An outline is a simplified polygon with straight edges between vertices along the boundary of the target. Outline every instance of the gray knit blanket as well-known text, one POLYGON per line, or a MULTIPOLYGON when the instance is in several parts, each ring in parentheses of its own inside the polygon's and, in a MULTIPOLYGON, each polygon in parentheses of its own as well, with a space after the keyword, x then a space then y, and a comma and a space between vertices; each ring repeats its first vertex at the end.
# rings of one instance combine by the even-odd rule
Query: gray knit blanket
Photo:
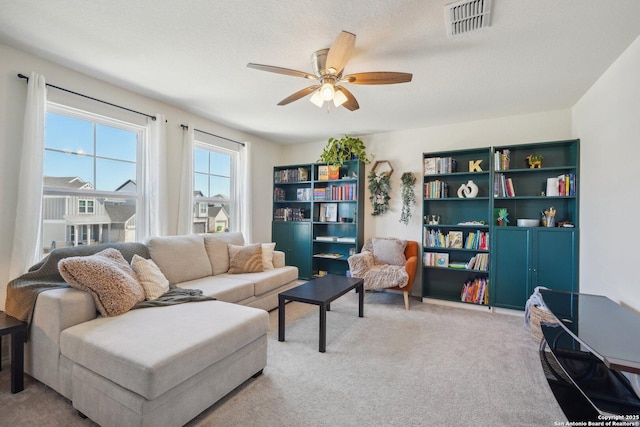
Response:
MULTIPOLYGON (((40 293, 47 290, 71 287, 64 280, 58 270, 58 263, 61 259, 74 256, 85 256, 92 255, 107 248, 114 248, 120 251, 129 264, 134 254, 148 259, 150 256, 147 247, 141 243, 128 242, 126 243, 110 243, 95 245, 90 245, 62 248, 53 250, 48 256, 30 268, 28 272, 10 282, 7 287, 5 310, 8 315, 27 323, 26 339, 28 339, 30 325, 32 321, 37 298, 40 293)), ((202 291, 197 289, 187 289, 171 286, 170 290, 159 298, 152 301, 144 301, 136 304, 133 309, 140 308, 171 305, 189 302, 208 300, 215 300, 215 298, 202 295, 202 291)))

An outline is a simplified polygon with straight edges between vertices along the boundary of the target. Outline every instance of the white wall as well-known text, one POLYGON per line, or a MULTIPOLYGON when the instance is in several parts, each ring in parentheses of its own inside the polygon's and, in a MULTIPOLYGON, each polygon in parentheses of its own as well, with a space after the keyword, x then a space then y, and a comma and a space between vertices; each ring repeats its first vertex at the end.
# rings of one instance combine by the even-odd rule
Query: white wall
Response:
MULTIPOLYGON (((390 211, 381 216, 375 217, 371 215, 373 208, 368 200, 369 192, 365 192, 365 238, 391 236, 421 242, 421 205, 419 201, 422 195, 422 154, 425 152, 537 142, 571 139, 571 114, 569 110, 561 110, 541 113, 462 123, 383 134, 361 136, 367 147, 367 152, 376 156, 374 160, 388 160, 394 169, 391 179, 392 190, 390 204, 390 211), (405 172, 413 172, 419 177, 415 187, 417 202, 412 219, 407 226, 399 222, 402 203, 400 194, 401 176, 405 172)), ((327 141, 290 146, 284 153, 282 164, 289 164, 315 162, 327 141)), ((414 286, 413 294, 420 294, 420 286, 414 286)), ((366 166, 367 175, 374 163, 366 166)), ((422 279, 418 276, 416 284, 422 279)), ((337 138, 341 135, 329 135, 337 138)))
MULTIPOLYGON (((14 222, 16 214, 18 167, 20 160, 23 119, 27 86, 25 80, 17 78, 18 72, 27 75, 33 71, 44 75, 48 83, 104 100, 152 115, 160 113, 167 117, 167 136, 169 143, 168 163, 165 171, 169 180, 170 220, 174 231, 177 215, 177 211, 182 133, 181 124, 192 124, 199 129, 239 141, 251 141, 253 149, 252 179, 253 187, 253 241, 264 242, 270 240, 270 215, 265 213, 265 206, 271 206, 272 185, 270 179, 274 165, 280 162, 282 146, 218 124, 158 101, 70 70, 0 43, 0 237, 0 309, 4 309, 6 293, 6 283, 11 279, 8 275, 14 222)), ((122 115, 122 111, 52 89, 48 89, 51 98, 64 99, 78 104, 87 103, 109 114, 122 115)), ((142 116, 136 116, 139 121, 142 116)))
POLYGON ((640 235, 638 224, 640 217, 640 206, 636 185, 640 178, 638 163, 640 158, 640 40, 638 37, 572 109, 573 134, 581 139, 581 192, 580 196, 581 230, 580 284, 582 292, 602 294, 640 311, 640 293, 638 289, 638 262, 640 235))

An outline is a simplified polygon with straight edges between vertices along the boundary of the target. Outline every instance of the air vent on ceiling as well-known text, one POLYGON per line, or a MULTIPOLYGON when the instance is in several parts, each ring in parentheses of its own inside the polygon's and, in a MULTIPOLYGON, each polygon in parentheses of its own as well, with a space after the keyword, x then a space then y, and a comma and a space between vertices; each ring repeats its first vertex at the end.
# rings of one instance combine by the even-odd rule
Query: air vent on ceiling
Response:
POLYGON ((484 27, 488 27, 490 23, 490 18, 491 0, 464 0, 445 5, 445 20, 447 28, 447 35, 448 37, 477 30, 484 27))

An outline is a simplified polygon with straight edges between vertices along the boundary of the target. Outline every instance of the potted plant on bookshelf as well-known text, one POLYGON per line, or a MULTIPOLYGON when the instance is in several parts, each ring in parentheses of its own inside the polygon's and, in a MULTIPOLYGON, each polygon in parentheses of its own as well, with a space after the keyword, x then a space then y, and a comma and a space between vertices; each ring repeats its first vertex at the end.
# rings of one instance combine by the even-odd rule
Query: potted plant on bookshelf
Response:
POLYGON ((507 209, 505 208, 499 208, 498 211, 497 222, 499 226, 505 226, 509 223, 508 216, 509 214, 507 209))
POLYGON ((371 162, 371 160, 367 154, 365 144, 360 138, 344 135, 341 139, 329 138, 327 144, 324 148, 319 158, 318 162, 326 163, 330 165, 336 165, 341 166, 344 162, 356 158, 367 164, 371 162))

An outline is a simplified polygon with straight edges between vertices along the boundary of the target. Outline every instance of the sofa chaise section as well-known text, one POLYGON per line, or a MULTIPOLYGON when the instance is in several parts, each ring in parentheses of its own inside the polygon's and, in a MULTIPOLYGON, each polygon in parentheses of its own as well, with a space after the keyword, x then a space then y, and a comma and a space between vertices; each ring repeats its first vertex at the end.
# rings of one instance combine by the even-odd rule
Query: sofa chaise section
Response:
POLYGON ((268 315, 265 311, 219 301, 205 301, 196 303, 132 310, 120 316, 109 318, 101 317, 64 330, 60 336, 61 354, 73 362, 72 398, 74 407, 101 425, 182 425, 250 377, 260 372, 266 365, 268 315))

